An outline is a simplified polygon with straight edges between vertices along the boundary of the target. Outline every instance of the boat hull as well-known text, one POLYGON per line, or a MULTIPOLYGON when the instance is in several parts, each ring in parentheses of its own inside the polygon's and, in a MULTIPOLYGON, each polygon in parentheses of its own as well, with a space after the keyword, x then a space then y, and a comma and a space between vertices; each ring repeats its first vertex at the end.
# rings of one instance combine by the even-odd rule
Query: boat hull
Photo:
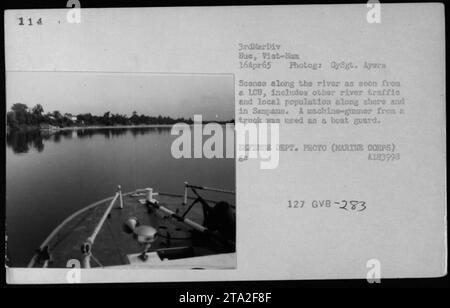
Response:
MULTIPOLYGON (((133 265, 139 267, 139 261, 136 261, 136 255, 142 253, 144 247, 135 240, 132 235, 123 231, 123 224, 127 219, 134 217, 138 219, 140 225, 149 225, 157 230, 158 236, 147 252, 159 255, 162 262, 166 251, 175 251, 179 254, 172 254, 169 258, 176 259, 176 268, 183 265, 182 259, 233 253, 234 249, 225 246, 206 235, 193 229, 181 221, 175 219, 163 211, 158 210, 141 201, 146 197, 132 193, 123 194, 123 208, 119 207, 119 202, 115 203, 96 238, 95 243, 92 247, 90 265, 92 267, 104 267, 133 265)), ((89 237, 108 208, 113 197, 92 204, 73 214, 61 223, 40 246, 40 253, 36 253, 30 262, 29 267, 65 268, 77 261, 82 264, 83 254, 81 249, 82 245, 89 237), (42 257, 42 250, 48 251, 47 257, 42 257)), ((183 196, 174 194, 158 193, 158 203, 165 208, 182 215, 189 206, 183 203, 183 196)), ((204 219, 201 204, 192 207, 186 217, 202 225, 204 219)), ((214 206, 216 201, 207 200, 209 205, 214 206)), ((167 264, 166 261, 162 268, 171 268, 167 264)), ((186 265, 193 264, 191 259, 186 265)), ((194 198, 187 198, 191 203, 194 198)), ((226 268, 231 266, 228 261, 226 268)), ((152 262, 152 268, 157 263, 152 262)))

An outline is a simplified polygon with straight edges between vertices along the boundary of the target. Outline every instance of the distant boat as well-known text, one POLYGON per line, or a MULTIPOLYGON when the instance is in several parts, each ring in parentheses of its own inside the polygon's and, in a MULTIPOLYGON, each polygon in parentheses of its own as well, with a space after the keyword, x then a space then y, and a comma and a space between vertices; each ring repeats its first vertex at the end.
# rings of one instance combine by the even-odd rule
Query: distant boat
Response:
POLYGON ((87 206, 65 219, 47 238, 36 251, 28 267, 53 268, 65 268, 69 259, 72 263, 77 260, 82 268, 101 267, 115 268, 192 269, 232 269, 236 267, 235 241, 236 230, 235 206, 223 201, 204 199, 198 192, 207 190, 209 195, 220 194, 235 194, 234 191, 191 185, 185 182, 184 195, 161 193, 154 193, 152 188, 139 189, 135 191, 122 194, 119 186, 115 195, 87 206), (193 196, 188 196, 188 190, 192 190, 193 196))

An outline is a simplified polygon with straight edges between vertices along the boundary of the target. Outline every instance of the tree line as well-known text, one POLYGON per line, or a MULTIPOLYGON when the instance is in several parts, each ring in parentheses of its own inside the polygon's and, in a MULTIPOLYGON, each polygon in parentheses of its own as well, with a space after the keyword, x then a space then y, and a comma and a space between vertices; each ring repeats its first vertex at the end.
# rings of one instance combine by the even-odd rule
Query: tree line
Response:
POLYGON ((165 124, 169 125, 181 122, 189 124, 193 123, 192 119, 186 119, 182 117, 176 119, 166 116, 151 116, 139 114, 134 110, 130 116, 119 114, 114 114, 108 111, 101 116, 93 115, 90 113, 86 113, 74 115, 67 113, 64 114, 57 110, 45 113, 42 105, 38 104, 30 109, 26 104, 18 103, 14 103, 7 115, 7 124, 10 129, 33 128, 38 128, 44 125, 50 125, 61 128, 75 126, 106 126, 129 125, 158 125, 165 124))

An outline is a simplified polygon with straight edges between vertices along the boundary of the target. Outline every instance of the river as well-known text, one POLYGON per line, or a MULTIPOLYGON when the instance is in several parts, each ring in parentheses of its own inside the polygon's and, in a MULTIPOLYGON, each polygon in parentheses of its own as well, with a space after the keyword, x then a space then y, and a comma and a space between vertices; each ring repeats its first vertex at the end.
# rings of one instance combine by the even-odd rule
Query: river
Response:
MULTIPOLYGON (((13 267, 22 267, 27 265, 35 250, 55 227, 73 212, 96 201, 114 194, 119 183, 122 187, 122 191, 127 192, 139 188, 152 187, 157 191, 183 194, 184 181, 199 185, 235 190, 235 159, 202 158, 190 159, 174 159, 171 154, 171 145, 176 136, 171 136, 170 127, 160 127, 81 129, 53 131, 12 132, 7 134, 6 161, 6 217, 8 240, 8 253, 13 267)), ((223 196, 223 199, 234 203, 234 197, 223 196)))

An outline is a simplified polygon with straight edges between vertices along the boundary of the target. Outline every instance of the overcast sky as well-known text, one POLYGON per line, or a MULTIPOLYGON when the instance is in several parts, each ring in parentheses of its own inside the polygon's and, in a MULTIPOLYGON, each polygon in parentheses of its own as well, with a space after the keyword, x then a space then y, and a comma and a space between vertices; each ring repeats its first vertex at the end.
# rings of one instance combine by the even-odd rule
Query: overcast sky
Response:
POLYGON ((164 75, 124 73, 89 73, 67 72, 8 72, 6 77, 7 89, 7 111, 15 103, 24 103, 30 108, 37 104, 41 104, 47 113, 58 109, 62 114, 67 112, 72 114, 87 113, 102 115, 108 111, 115 113, 130 115, 134 110, 141 114, 156 116, 160 115, 164 116, 189 118, 196 114, 201 114, 204 120, 228 120, 234 118, 234 86, 233 75, 164 75))

